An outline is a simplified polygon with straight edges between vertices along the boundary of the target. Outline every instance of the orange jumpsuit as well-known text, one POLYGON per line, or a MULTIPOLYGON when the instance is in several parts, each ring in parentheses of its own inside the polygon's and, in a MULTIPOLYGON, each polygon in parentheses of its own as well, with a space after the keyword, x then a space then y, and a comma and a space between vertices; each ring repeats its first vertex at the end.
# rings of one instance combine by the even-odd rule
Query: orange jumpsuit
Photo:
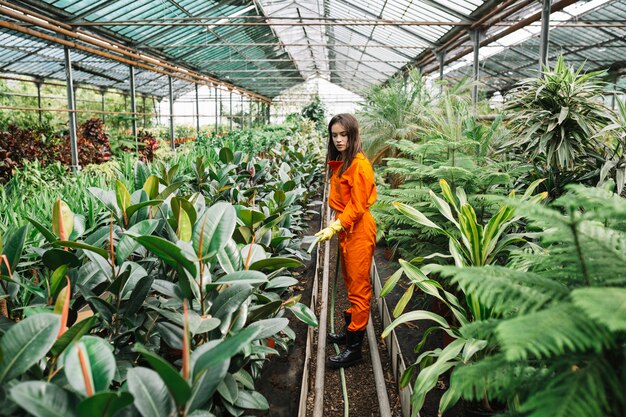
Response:
POLYGON ((350 306, 347 312, 351 314, 351 320, 348 330, 353 332, 365 329, 369 319, 371 294, 370 271, 373 253, 376 241, 376 224, 368 208, 376 201, 377 196, 372 166, 363 153, 358 153, 347 170, 338 178, 338 173, 343 161, 330 161, 329 165, 333 173, 330 182, 329 204, 337 213, 336 218, 340 220, 343 230, 338 234, 341 252, 341 264, 350 306))

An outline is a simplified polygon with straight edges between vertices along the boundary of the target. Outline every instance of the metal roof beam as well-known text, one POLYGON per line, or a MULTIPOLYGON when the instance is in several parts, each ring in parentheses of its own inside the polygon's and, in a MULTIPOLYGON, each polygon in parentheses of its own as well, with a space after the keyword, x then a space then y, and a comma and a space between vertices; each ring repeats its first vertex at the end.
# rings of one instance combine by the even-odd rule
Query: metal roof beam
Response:
MULTIPOLYGON (((344 0, 335 0, 342 3, 359 11, 360 12, 373 17, 378 17, 373 13, 363 8, 348 1, 344 0)), ((436 47, 437 45, 431 41, 430 41, 415 33, 414 32, 402 27, 397 28, 402 31, 427 43, 431 47, 436 47)))

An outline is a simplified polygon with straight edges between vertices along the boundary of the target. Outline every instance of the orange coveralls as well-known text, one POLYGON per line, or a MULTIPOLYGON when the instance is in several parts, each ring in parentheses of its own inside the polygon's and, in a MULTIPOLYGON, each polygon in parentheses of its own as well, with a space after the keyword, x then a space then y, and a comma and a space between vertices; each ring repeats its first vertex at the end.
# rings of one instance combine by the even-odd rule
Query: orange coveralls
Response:
POLYGON ((371 294, 370 271, 373 253, 376 242, 376 225, 374 219, 369 211, 369 207, 376 201, 377 196, 372 166, 363 153, 358 153, 347 170, 338 178, 338 173, 343 161, 329 161, 329 165, 333 173, 330 182, 329 204, 337 213, 337 217, 344 229, 338 234, 341 253, 341 264, 350 306, 347 312, 351 314, 351 320, 348 330, 353 332, 365 329, 369 319, 371 294))

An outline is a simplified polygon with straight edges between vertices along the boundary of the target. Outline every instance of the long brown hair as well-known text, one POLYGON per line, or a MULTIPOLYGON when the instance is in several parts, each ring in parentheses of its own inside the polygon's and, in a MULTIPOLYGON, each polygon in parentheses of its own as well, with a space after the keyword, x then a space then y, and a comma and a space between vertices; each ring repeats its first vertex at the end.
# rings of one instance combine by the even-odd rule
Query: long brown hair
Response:
POLYGON ((345 128, 348 133, 348 144, 346 152, 345 151, 346 156, 338 173, 339 178, 346 171, 351 164, 355 156, 362 151, 362 144, 359 132, 359 125, 357 120, 352 114, 342 113, 334 116, 330 121, 328 127, 329 140, 328 143, 327 161, 333 161, 340 160, 341 152, 339 152, 334 144, 332 137, 332 129, 333 125, 339 123, 345 128))

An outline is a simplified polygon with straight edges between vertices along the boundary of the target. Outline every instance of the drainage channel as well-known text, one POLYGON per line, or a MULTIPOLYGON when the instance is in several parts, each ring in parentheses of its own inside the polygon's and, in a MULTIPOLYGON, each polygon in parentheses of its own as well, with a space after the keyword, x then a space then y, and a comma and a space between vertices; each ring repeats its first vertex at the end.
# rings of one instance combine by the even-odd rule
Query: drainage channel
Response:
MULTIPOLYGON (((333 276, 337 274, 338 262, 331 266, 331 242, 327 241, 317 246, 316 269, 311 300, 311 309, 318 312, 319 318, 319 325, 318 329, 309 328, 306 342, 304 368, 302 380, 298 417, 317 417, 328 416, 324 413, 325 387, 327 378, 326 371, 326 362, 327 352, 326 335, 329 330, 328 322, 330 317, 330 331, 333 331, 333 315, 334 299, 329 302, 331 267, 333 271, 333 276), (314 386, 310 386, 313 380, 314 386)), ((378 405, 378 412, 372 411, 373 415, 384 417, 392 417, 380 354, 378 350, 377 335, 374 329, 371 314, 366 331, 371 361, 371 370, 358 364, 351 373, 347 382, 357 386, 359 382, 373 377, 378 405)), ((336 393, 343 393, 343 417, 349 416, 351 411, 358 404, 349 404, 346 376, 341 368, 341 382, 332 382, 341 386, 331 387, 336 393)), ((320 217, 320 229, 325 225, 330 223, 331 210, 326 204, 321 210, 325 210, 325 215, 320 217)), ((371 275, 374 289, 380 285, 374 262, 371 275)), ((324 202, 326 201, 327 185, 324 190, 324 202)), ((400 375, 394 369, 394 375, 397 379, 400 375)), ((335 283, 333 287, 333 296, 335 291, 335 283)), ((392 362, 397 362, 395 356, 392 362)), ((353 415, 359 415, 356 411, 353 415)))

